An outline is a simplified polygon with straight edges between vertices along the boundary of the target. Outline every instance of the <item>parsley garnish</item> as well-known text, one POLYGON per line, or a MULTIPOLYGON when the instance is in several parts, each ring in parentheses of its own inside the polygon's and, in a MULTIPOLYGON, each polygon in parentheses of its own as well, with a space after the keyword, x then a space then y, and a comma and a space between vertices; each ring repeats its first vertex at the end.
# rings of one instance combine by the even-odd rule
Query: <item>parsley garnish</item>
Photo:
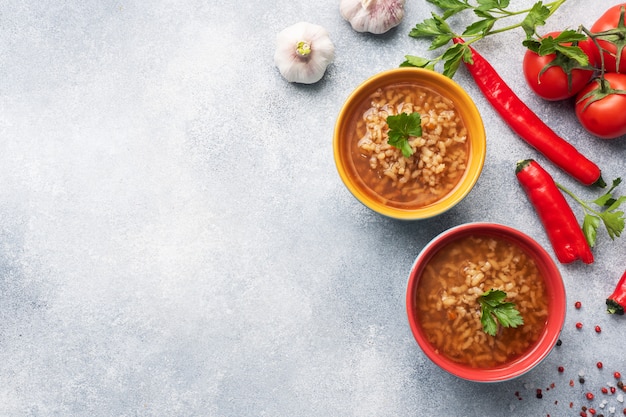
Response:
POLYGON ((503 327, 511 327, 515 328, 520 325, 523 325, 523 319, 513 302, 503 302, 507 295, 504 291, 492 289, 480 295, 479 300, 481 308, 481 322, 483 326, 483 330, 488 334, 492 336, 496 335, 499 325, 503 327))
POLYGON ((440 62, 444 63, 443 74, 452 78, 457 70, 462 60, 471 64, 471 53, 468 46, 472 43, 485 37, 505 31, 520 28, 525 32, 526 38, 525 45, 533 50, 554 48, 569 57, 577 61, 580 66, 587 66, 588 62, 585 55, 577 45, 565 46, 562 42, 570 41, 569 37, 577 38, 569 30, 564 37, 558 40, 558 45, 548 44, 542 47, 543 41, 537 34, 537 27, 545 24, 547 19, 567 0, 556 0, 549 2, 538 1, 530 8, 522 10, 509 10, 509 0, 426 0, 442 10, 442 14, 431 13, 431 18, 426 19, 419 23, 410 31, 409 36, 416 38, 428 38, 432 41, 428 50, 435 50, 445 46, 455 38, 461 38, 465 41, 452 46, 448 46, 442 54, 432 59, 409 55, 405 56, 405 61, 399 66, 409 66, 425 68, 434 70, 436 65, 440 62), (472 13, 474 18, 472 22, 461 31, 455 31, 448 23, 448 19, 458 13, 472 13))
POLYGON ((387 117, 386 121, 389 128, 388 135, 388 144, 401 150, 403 155, 408 158, 412 155, 414 151, 409 144, 409 137, 419 137, 422 135, 421 120, 421 115, 417 112, 410 113, 412 114, 402 113, 395 115, 391 115, 387 117))
POLYGON ((582 206, 584 214, 582 229, 586 239, 590 247, 594 247, 596 242, 597 230, 602 222, 603 223, 609 236, 612 240, 620 236, 625 226, 624 212, 616 210, 626 201, 626 196, 614 197, 612 193, 617 186, 621 183, 621 178, 616 178, 613 182, 609 190, 597 199, 588 201, 582 200, 569 190, 562 185, 557 183, 557 186, 582 206), (592 204, 598 205, 598 209, 593 209, 592 204))

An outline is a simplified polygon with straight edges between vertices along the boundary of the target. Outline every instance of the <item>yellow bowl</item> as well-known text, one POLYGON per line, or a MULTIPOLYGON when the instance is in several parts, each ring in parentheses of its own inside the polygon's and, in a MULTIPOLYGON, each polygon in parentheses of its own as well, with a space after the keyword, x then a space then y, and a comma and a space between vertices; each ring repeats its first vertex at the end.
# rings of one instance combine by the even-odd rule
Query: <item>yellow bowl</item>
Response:
POLYGON ((335 163, 339 174, 343 182, 356 199, 372 210, 388 217, 405 220, 425 219, 441 214, 459 203, 471 190, 481 174, 486 154, 486 138, 482 119, 474 103, 467 93, 453 80, 437 72, 423 69, 403 67, 389 70, 379 73, 366 80, 350 94, 339 113, 334 132, 333 145, 335 163), (437 200, 421 207, 410 207, 394 204, 377 193, 362 180, 354 164, 350 149, 354 140, 358 140, 354 135, 356 112, 362 111, 367 99, 378 90, 398 83, 419 86, 432 90, 452 101, 467 130, 467 140, 469 144, 468 160, 463 174, 454 188, 437 200))

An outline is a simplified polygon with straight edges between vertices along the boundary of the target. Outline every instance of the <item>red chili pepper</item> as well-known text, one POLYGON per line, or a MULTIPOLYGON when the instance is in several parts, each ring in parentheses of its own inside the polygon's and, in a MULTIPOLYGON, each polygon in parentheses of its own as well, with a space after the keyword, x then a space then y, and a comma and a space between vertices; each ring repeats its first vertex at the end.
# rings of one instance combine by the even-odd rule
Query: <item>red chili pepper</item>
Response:
POLYGON ((618 283, 613 293, 607 298, 606 302, 607 306, 607 310, 610 314, 614 314, 623 315, 626 308, 626 271, 625 271, 618 283))
MULTIPOLYGON (((474 63, 465 63, 465 65, 483 94, 512 130, 544 156, 584 185, 597 185, 602 187, 606 186, 601 176, 601 172, 598 166, 583 155, 572 145, 558 135, 537 116, 526 104, 521 101, 495 70, 488 61, 468 45, 474 63)), ((453 43, 464 43, 463 39, 455 38, 453 43)))
POLYGON ((562 263, 570 263, 578 259, 588 264, 592 263, 594 259, 590 248, 571 208, 558 188, 550 174, 541 167, 536 161, 530 159, 519 162, 516 169, 516 175, 541 220, 558 259, 562 263))

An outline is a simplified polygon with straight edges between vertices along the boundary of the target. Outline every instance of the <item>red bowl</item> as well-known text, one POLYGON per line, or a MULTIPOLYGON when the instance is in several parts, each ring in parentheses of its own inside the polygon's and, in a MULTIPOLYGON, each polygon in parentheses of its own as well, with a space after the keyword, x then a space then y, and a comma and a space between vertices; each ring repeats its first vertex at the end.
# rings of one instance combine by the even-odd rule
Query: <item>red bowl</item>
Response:
POLYGON ((406 300, 408 319, 411 330, 418 344, 429 359, 446 371, 462 379, 479 382, 500 382, 520 376, 535 367, 546 357, 557 343, 565 320, 566 304, 566 295, 561 275, 554 261, 542 246, 525 234, 508 226, 491 223, 468 223, 447 230, 428 243, 417 257, 412 267, 408 281, 406 300), (419 323, 420 319, 416 306, 418 283, 428 261, 443 247, 459 238, 476 235, 506 239, 521 248, 535 260, 540 273, 544 278, 548 302, 548 313, 545 325, 537 341, 523 354, 510 362, 490 368, 476 368, 453 361, 439 352, 428 340, 424 331, 419 323))

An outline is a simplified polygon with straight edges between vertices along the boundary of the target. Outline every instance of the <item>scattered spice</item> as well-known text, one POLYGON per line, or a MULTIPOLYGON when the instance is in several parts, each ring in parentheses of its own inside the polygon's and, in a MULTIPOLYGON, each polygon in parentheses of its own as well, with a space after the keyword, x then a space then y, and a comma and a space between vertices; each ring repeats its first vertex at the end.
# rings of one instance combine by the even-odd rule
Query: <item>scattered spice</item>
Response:
POLYGON ((574 305, 576 309, 580 309, 582 305, 583 304, 579 301, 576 301, 574 305))
POLYGON ((594 394, 591 392, 587 392, 585 395, 587 399, 591 401, 592 400, 594 399, 594 394))
POLYGON ((557 369, 559 373, 563 373, 564 372, 564 368, 563 366, 559 366, 557 369))
POLYGON ((620 379, 621 377, 621 373, 617 371, 615 371, 613 375, 615 379, 620 379))
POLYGON ((596 365, 598 369, 602 369, 603 367, 603 363, 599 361, 596 365))
POLYGON ((581 322, 577 322, 575 325, 577 329, 582 329, 583 325, 581 322))
POLYGON ((604 387, 603 388, 602 386, 601 391, 603 394, 608 394, 608 388, 604 387))
POLYGON ((595 326, 595 331, 596 333, 600 333, 601 331, 601 327, 598 325, 595 326))

